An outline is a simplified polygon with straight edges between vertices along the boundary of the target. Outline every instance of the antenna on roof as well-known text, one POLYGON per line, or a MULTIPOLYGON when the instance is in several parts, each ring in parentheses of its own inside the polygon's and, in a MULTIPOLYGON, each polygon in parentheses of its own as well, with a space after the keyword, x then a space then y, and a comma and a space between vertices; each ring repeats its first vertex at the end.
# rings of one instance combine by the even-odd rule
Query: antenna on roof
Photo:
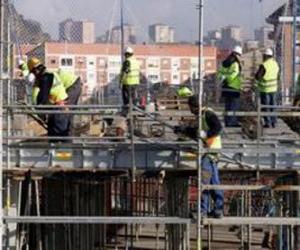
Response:
POLYGON ((125 0, 120 0, 120 18, 121 16, 120 20, 121 34, 121 60, 122 64, 124 60, 124 54, 123 56, 124 48, 124 3, 123 1, 125 0))

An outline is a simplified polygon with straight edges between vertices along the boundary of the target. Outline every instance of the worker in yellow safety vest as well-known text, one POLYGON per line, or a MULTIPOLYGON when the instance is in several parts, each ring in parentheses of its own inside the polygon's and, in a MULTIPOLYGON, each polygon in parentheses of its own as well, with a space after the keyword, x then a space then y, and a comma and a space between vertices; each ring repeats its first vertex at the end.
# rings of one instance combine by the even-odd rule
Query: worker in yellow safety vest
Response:
POLYGON ((127 114, 128 110, 128 105, 130 102, 130 97, 132 100, 133 105, 137 105, 138 100, 137 93, 137 87, 139 86, 140 82, 140 66, 138 61, 134 56, 134 52, 132 48, 131 47, 127 47, 125 51, 125 60, 123 63, 120 76, 120 82, 122 90, 122 95, 125 113, 127 114))
MULTIPOLYGON (((240 107, 240 94, 242 82, 241 78, 241 74, 242 68, 241 63, 242 47, 236 46, 228 57, 223 61, 221 66, 217 73, 217 77, 222 83, 222 96, 225 102, 225 111, 238 111, 240 107)), ((240 127, 239 120, 236 116, 229 116, 225 115, 224 119, 226 127, 240 127)))
MULTIPOLYGON (((269 112, 273 112, 272 106, 276 105, 277 101, 278 84, 280 68, 273 56, 273 49, 267 48, 263 54, 263 63, 259 67, 258 71, 257 71, 255 76, 256 84, 260 97, 261 104, 268 106, 262 108, 262 111, 269 112)), ((271 128, 269 127, 275 128, 277 120, 275 116, 264 116, 264 128, 271 128)))
MULTIPOLYGON (((29 72, 35 75, 35 81, 34 86, 32 92, 32 96, 36 105, 52 105, 63 106, 67 103, 68 95, 66 89, 58 73, 54 72, 48 72, 44 66, 39 59, 34 57, 29 60, 27 64, 29 72)), ((41 116, 46 120, 48 130, 48 136, 69 136, 70 128, 70 115, 61 113, 57 113, 49 114, 46 119, 45 116, 41 116)))
MULTIPOLYGON (((68 71, 67 71, 59 69, 57 70, 52 72, 48 71, 50 73, 52 73, 56 75, 56 79, 62 83, 65 88, 68 95, 68 99, 67 101, 69 105, 77 105, 78 103, 81 92, 82 84, 80 77, 75 76, 74 74, 68 71)), ((30 72, 28 67, 30 63, 28 61, 28 64, 21 60, 19 62, 19 68, 21 69, 23 77, 24 77, 30 82, 35 82, 35 78, 34 74, 30 72)), ((37 98, 39 92, 39 88, 36 86, 39 84, 35 83, 33 88, 33 92, 32 99, 33 104, 37 103, 36 97, 37 98)), ((39 60, 36 58, 31 58, 29 61, 34 64, 41 64, 39 60)))
MULTIPOLYGON (((222 148, 221 135, 222 131, 222 127, 221 123, 219 119, 213 110, 207 107, 203 107, 201 111, 202 125, 202 129, 199 134, 199 130, 198 126, 174 126, 174 133, 184 134, 194 140, 200 138, 203 142, 205 148, 218 150, 222 148)), ((202 194, 201 207, 201 211, 203 216, 207 216, 217 218, 223 217, 224 195, 223 190, 204 190, 202 194), (210 212, 209 209, 209 200, 210 194, 214 201, 214 206, 210 212)), ((218 153, 207 153, 203 155, 201 160, 202 174, 202 184, 207 185, 220 185, 220 181, 218 169, 217 165, 218 159, 218 153)), ((199 111, 199 103, 198 96, 194 95, 188 98, 188 103, 191 113, 198 117, 199 111)))

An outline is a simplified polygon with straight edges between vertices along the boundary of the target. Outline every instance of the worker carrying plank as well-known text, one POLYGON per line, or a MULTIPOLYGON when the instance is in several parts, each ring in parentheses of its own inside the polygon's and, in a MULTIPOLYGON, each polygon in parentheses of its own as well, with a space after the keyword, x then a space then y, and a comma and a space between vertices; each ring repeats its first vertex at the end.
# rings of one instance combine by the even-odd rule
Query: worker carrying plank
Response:
MULTIPOLYGON (((219 119, 213 110, 207 107, 203 107, 201 111, 202 125, 202 130, 200 131, 200 135, 198 135, 199 130, 198 126, 174 126, 174 132, 178 134, 183 134, 195 140, 199 138, 203 141, 204 147, 211 149, 222 149, 222 144, 221 139, 222 127, 221 123, 219 119)), ((203 217, 207 216, 217 218, 221 218, 223 215, 224 195, 222 190, 204 190, 202 194, 201 205, 201 212, 203 217), (210 211, 208 211, 209 207, 209 199, 210 195, 214 201, 214 208, 210 211)), ((218 159, 218 153, 207 153, 202 156, 201 162, 202 174, 202 184, 207 185, 219 185, 220 181, 218 169, 217 165, 218 159)), ((198 116, 199 110, 199 103, 198 96, 194 95, 189 97, 188 102, 189 107, 191 112, 196 116, 198 116)))
MULTIPOLYGON (((240 94, 242 85, 241 74, 242 68, 241 63, 242 47, 236 46, 228 57, 222 62, 222 66, 218 71, 217 77, 222 83, 222 96, 225 102, 225 111, 238 111, 240 108, 240 94)), ((227 116, 225 115, 224 119, 226 127, 238 127, 240 126, 238 118, 235 116, 227 116)))
MULTIPOLYGON (((40 105, 51 105, 63 106, 67 104, 77 104, 80 96, 81 90, 81 82, 80 78, 75 76, 69 72, 65 72, 60 70, 53 72, 48 71, 45 66, 39 59, 34 57, 29 60, 27 64, 28 72, 33 74, 35 79, 34 84, 32 90, 32 98, 33 104, 40 105)), ((47 117, 42 115, 40 116, 45 120, 46 120, 48 132, 48 136, 70 136, 70 115, 66 114, 62 113, 57 113, 49 114, 47 117)), ((19 68, 27 70, 23 63, 19 68)), ((22 74, 26 76, 26 72, 22 74)))
MULTIPOLYGON (((273 56, 273 49, 267 48, 263 54, 263 63, 259 67, 258 71, 256 73, 255 77, 256 83, 259 93, 260 101, 262 105, 266 105, 269 107, 264 107, 261 111, 269 112, 273 112, 272 106, 277 105, 278 78, 279 80, 279 66, 273 56)), ((277 120, 275 116, 264 116, 264 128, 271 128, 269 127, 275 128, 277 120)))

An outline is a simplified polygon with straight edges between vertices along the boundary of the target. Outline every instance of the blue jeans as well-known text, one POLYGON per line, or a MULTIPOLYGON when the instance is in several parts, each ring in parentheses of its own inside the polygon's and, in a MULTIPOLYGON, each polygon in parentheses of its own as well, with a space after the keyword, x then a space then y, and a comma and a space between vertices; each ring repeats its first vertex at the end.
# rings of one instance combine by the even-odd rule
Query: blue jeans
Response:
MULTIPOLYGON (((238 111, 240 108, 240 97, 238 96, 225 96, 225 111, 238 111)), ((239 124, 239 119, 235 116, 224 116, 225 126, 229 127, 234 126, 238 126, 239 124)))
MULTIPOLYGON (((219 173, 218 171, 217 164, 208 156, 206 155, 202 157, 202 184, 207 185, 220 185, 219 173)), ((213 210, 222 210, 223 212, 224 200, 224 192, 221 190, 204 190, 202 193, 201 206, 201 210, 202 214, 207 214, 209 209, 209 197, 211 196, 214 202, 214 206, 213 210)))
MULTIPOLYGON (((277 101, 276 103, 277 94, 275 93, 260 93, 260 100, 262 105, 276 105, 277 101)), ((277 120, 278 119, 274 116, 265 116, 263 117, 264 121, 264 125, 269 126, 275 127, 277 120)), ((274 109, 271 107, 269 108, 263 108, 262 111, 269 112, 273 112, 274 109)))

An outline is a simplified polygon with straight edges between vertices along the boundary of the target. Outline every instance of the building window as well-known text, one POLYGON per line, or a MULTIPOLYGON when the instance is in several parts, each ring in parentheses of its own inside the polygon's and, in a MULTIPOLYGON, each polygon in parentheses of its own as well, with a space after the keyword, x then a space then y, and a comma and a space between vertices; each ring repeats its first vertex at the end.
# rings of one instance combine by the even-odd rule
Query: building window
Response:
POLYGON ((50 64, 56 64, 56 60, 55 59, 51 59, 50 62, 50 64))
POLYGON ((173 75, 173 80, 178 80, 179 78, 179 76, 177 75, 173 75))
POLYGON ((73 59, 69 58, 62 58, 61 61, 61 65, 64 66, 73 66, 73 59))
POLYGON ((104 59, 99 59, 99 66, 104 67, 106 66, 106 60, 104 59))
POLYGON ((117 80, 118 74, 114 73, 109 73, 109 81, 117 80))
POLYGON ((157 75, 151 74, 153 75, 148 75, 148 79, 152 82, 156 82, 159 81, 159 76, 157 75))
POLYGON ((109 67, 120 67, 121 66, 121 62, 118 60, 110 60, 109 63, 109 67))
POLYGON ((159 63, 158 59, 155 59, 151 58, 153 59, 148 59, 147 62, 147 67, 150 68, 159 68, 159 63))

